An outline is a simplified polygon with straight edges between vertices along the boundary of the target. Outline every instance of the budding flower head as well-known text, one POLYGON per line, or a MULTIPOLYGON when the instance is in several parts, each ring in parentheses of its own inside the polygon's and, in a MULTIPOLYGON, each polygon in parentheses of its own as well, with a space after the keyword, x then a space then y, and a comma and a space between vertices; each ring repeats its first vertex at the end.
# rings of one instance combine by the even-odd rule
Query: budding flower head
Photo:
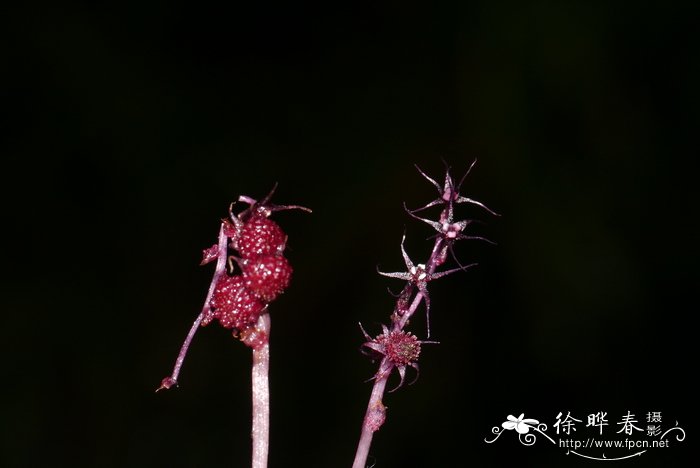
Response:
MULTIPOLYGON (((214 279, 215 285, 212 293, 204 309, 203 326, 217 318, 222 326, 234 330, 234 335, 241 337, 250 335, 259 317, 266 309, 268 304, 276 299, 289 285, 291 279, 292 267, 283 255, 287 240, 287 236, 279 225, 268 217, 275 211, 298 208, 307 211, 311 210, 294 205, 284 206, 270 204, 270 199, 276 187, 259 202, 247 196, 240 196, 238 200, 250 206, 236 214, 234 210, 235 203, 230 204, 229 218, 222 221, 221 236, 226 238, 225 249, 218 245, 204 251, 202 264, 212 261, 214 257, 224 261, 218 264, 214 279), (237 262, 241 271, 234 271, 233 259, 237 262), (229 272, 222 272, 225 263, 229 263, 229 272)), ((245 343, 258 343, 261 339, 251 340, 241 339, 245 343)))
POLYGON ((272 220, 255 213, 241 228, 239 237, 236 244, 238 252, 243 259, 251 259, 260 256, 268 256, 282 253, 285 247, 287 237, 278 224, 272 220))
POLYGON ((269 202, 277 185, 260 201, 244 195, 239 196, 238 201, 250 205, 238 213, 234 213, 235 202, 230 205, 228 218, 221 221, 218 243, 203 251, 201 266, 216 261, 216 268, 202 310, 192 326, 180 350, 172 375, 162 380, 160 389, 167 389, 176 385, 181 367, 193 337, 200 325, 205 326, 217 319, 224 328, 233 329, 233 335, 255 350, 268 343, 269 316, 265 313, 269 303, 275 300, 289 285, 293 268, 283 255, 287 240, 287 236, 276 222, 268 218, 273 212, 294 209, 312 212, 307 208, 295 205, 275 205, 269 202), (261 323, 266 324, 263 330, 257 326, 261 323), (241 268, 236 269, 235 263, 241 268))
POLYGON ((269 256, 262 256, 254 260, 249 260, 244 263, 242 267, 244 273, 245 287, 261 300, 267 302, 271 302, 288 287, 291 278, 292 268, 286 258, 280 256, 267 255, 269 256))
MULTIPOLYGON (((398 329, 390 330, 384 325, 382 325, 383 333, 372 339, 362 328, 362 330, 367 340, 362 346, 376 356, 380 356, 386 359, 390 365, 389 370, 394 367, 397 368, 401 379, 399 385, 391 391, 395 390, 402 386, 405 378, 406 368, 408 365, 419 372, 419 368, 417 363, 421 350, 421 345, 428 343, 435 344, 436 342, 419 340, 415 335, 398 329)), ((381 377, 382 369, 379 373, 372 378, 381 377)))
POLYGON ((224 328, 242 330, 256 323, 259 316, 266 304, 254 295, 250 290, 245 287, 245 281, 240 275, 230 276, 224 274, 220 278, 216 285, 210 304, 212 312, 203 319, 202 324, 203 326, 208 324, 212 318, 217 318, 224 328))
POLYGON ((417 337, 409 332, 401 331, 393 331, 379 335, 375 339, 376 343, 384 348, 384 353, 391 362, 397 366, 404 366, 413 364, 417 361, 421 350, 421 344, 417 337))

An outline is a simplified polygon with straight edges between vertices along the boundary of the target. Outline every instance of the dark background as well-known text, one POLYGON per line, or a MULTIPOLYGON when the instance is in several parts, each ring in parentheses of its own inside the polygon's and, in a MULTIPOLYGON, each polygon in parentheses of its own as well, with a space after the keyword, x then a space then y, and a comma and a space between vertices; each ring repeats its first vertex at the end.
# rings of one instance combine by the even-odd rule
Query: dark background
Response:
MULTIPOLYGON (((592 466, 543 440, 527 449, 509 432, 491 446, 482 440, 510 414, 536 418, 551 426, 559 410, 585 420, 587 413, 608 411, 612 434, 622 414, 663 411, 665 428, 677 421, 689 432, 686 441, 623 463, 635 466, 680 466, 696 444, 692 431, 696 333, 689 323, 697 308, 696 157, 700 74, 696 47, 698 7, 678 3, 560 2, 473 2, 413 5, 402 2, 237 3, 225 8, 199 3, 121 1, 42 7, 32 4, 10 7, 3 16, 2 157, 3 253, 1 466, 170 467, 247 466, 250 454, 249 350, 216 325, 198 332, 176 391, 152 393, 169 370, 204 297, 213 268, 197 266, 201 250, 214 242, 220 218, 237 195, 263 196, 276 180, 280 185, 275 201, 312 206, 314 215, 288 211, 274 216, 289 234, 288 257, 296 269, 291 288, 273 306, 271 467, 343 467, 352 461, 374 368, 357 350, 363 339, 356 322, 376 332, 393 307, 386 286, 399 290, 401 283, 375 275, 376 264, 391 272, 402 268, 398 241, 406 228, 408 251, 415 260, 427 258, 430 229, 404 215, 402 201, 415 208, 434 198, 437 192, 413 169, 413 162, 440 179, 445 158, 460 177, 475 157, 479 161, 462 190, 502 214, 498 219, 475 207, 460 206, 459 216, 484 220, 474 231, 499 243, 496 247, 474 241, 457 244, 458 258, 481 266, 431 284, 433 337, 443 344, 424 347, 419 382, 386 397, 389 419, 375 438, 370 461, 381 467, 486 466, 592 466)), ((411 330, 425 337, 425 315, 419 312, 411 330)))

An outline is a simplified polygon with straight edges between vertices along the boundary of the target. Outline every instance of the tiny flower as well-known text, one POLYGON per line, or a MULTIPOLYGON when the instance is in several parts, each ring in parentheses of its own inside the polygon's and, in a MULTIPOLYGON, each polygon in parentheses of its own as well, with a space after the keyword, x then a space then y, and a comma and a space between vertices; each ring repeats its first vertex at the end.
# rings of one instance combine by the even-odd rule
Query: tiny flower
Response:
POLYGON ((258 201, 250 197, 241 195, 238 201, 251 205, 236 216, 232 212, 233 203, 229 211, 231 219, 237 230, 233 243, 242 258, 253 258, 257 256, 281 254, 285 248, 287 237, 277 223, 268 218, 273 212, 294 209, 311 212, 308 208, 296 205, 276 205, 269 202, 278 184, 275 184, 272 189, 262 200, 258 201))
POLYGON ((507 416, 508 421, 502 423, 502 427, 507 430, 511 430, 515 429, 519 434, 528 434, 530 427, 535 427, 540 421, 533 419, 523 419, 525 413, 523 413, 517 418, 511 415, 507 416))
POLYGON ((222 220, 219 228, 218 243, 202 251, 201 266, 216 261, 215 271, 201 311, 192 325, 181 347, 171 375, 162 380, 160 389, 167 389, 175 386, 189 347, 199 327, 208 325, 216 318, 224 328, 233 329, 234 336, 239 337, 243 343, 255 349, 262 347, 268 340, 269 321, 265 322, 267 305, 289 286, 292 269, 283 255, 287 237, 278 224, 268 218, 272 212, 291 209, 312 210, 296 205, 276 205, 269 203, 276 187, 260 201, 244 195, 239 196, 238 201, 250 205, 238 213, 233 212, 236 202, 230 204, 228 218, 222 220), (241 267, 236 268, 234 261, 241 267))
POLYGON ((202 255, 202 261, 200 262, 200 266, 205 265, 218 258, 219 252, 218 244, 214 244, 209 248, 203 250, 202 255))
POLYGON ((435 221, 417 216, 411 211, 404 206, 409 215, 416 219, 424 222, 434 228, 443 239, 448 242, 453 242, 462 239, 471 239, 482 240, 493 244, 495 243, 483 237, 463 235, 463 232, 467 226, 475 222, 474 220, 453 221, 453 211, 450 206, 440 221, 435 221))
POLYGON ((378 372, 373 378, 379 378, 383 372, 390 372, 391 368, 397 367, 400 377, 400 383, 391 392, 401 387, 404 381, 407 366, 414 368, 418 374, 419 370, 417 361, 420 355, 421 349, 421 345, 427 343, 436 344, 436 342, 426 341, 421 341, 414 335, 409 332, 401 330, 390 330, 384 325, 382 325, 383 333, 372 339, 360 325, 363 333, 367 341, 361 346, 367 349, 372 353, 386 358, 390 364, 388 370, 378 372))
POLYGON ((444 185, 440 186, 436 181, 424 173, 417 165, 415 166, 420 174, 438 189, 439 197, 426 205, 413 211, 414 212, 420 211, 439 204, 446 204, 451 207, 453 203, 470 203, 479 206, 494 215, 499 216, 494 212, 482 203, 477 201, 460 195, 459 192, 461 185, 475 164, 477 159, 475 159, 465 174, 456 186, 449 173, 449 167, 446 171, 444 185))
POLYGON ((268 255, 259 257, 253 261, 247 261, 243 263, 243 276, 245 283, 245 287, 249 290, 257 297, 266 302, 271 302, 289 286, 292 272, 292 268, 286 258, 279 256, 268 255))
POLYGON ((270 219, 259 215, 254 215, 243 225, 237 240, 237 250, 242 258, 253 258, 258 256, 280 254, 285 248, 287 237, 277 223, 270 219))
POLYGON ((436 273, 428 271, 423 263, 415 265, 411 260, 407 254, 404 247, 405 235, 404 235, 401 242, 401 248, 407 271, 401 272, 386 273, 378 270, 378 273, 384 276, 405 280, 417 287, 422 295, 426 305, 427 329, 428 338, 430 335, 430 326, 429 322, 430 306, 430 300, 427 288, 427 283, 432 280, 437 279, 452 273, 463 269, 462 267, 436 273))
MULTIPOLYGON (((454 253, 453 245, 458 240, 466 239, 467 240, 481 240, 495 245, 495 243, 484 237, 467 235, 463 233, 467 226, 474 222, 473 220, 454 221, 453 216, 453 210, 451 205, 441 214, 440 221, 435 221, 420 217, 416 215, 404 205, 405 210, 410 216, 427 224, 434 228, 445 243, 445 249, 449 250, 455 262, 459 265, 462 270, 476 265, 475 263, 465 266, 461 264, 454 253)), ((443 262, 447 252, 443 249, 443 262)))
POLYGON ((216 284, 210 303, 212 312, 202 320, 202 324, 206 325, 214 318, 218 318, 221 325, 225 328, 240 330, 244 329, 255 323, 266 304, 245 287, 245 281, 240 275, 233 276, 223 275, 216 284))

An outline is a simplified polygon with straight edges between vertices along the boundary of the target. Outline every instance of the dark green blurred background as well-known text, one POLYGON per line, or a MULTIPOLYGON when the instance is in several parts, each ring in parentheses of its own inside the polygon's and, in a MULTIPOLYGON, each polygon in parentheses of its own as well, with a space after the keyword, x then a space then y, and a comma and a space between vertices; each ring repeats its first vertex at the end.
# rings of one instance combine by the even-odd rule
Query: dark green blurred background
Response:
MULTIPOLYGON (((281 213, 275 217, 289 235, 288 257, 296 268, 291 289, 273 305, 271 467, 346 467, 351 465, 374 367, 357 352, 362 339, 357 322, 376 332, 393 307, 386 286, 399 290, 401 283, 375 275, 376 264, 391 272, 401 268, 399 237, 407 229, 407 249, 416 261, 428 255, 430 229, 404 215, 402 201, 414 208, 434 198, 436 190, 417 175, 412 163, 441 178, 444 157, 459 177, 476 156, 479 160, 463 191, 503 214, 497 219, 474 207, 462 207, 460 215, 484 220, 474 231, 499 243, 462 242, 455 250, 462 262, 479 261, 479 268, 432 283, 432 332, 441 345, 424 348, 419 382, 387 397, 389 420, 375 438, 371 460, 379 467, 490 466, 592 466, 542 442, 526 449, 509 433, 492 446, 482 440, 510 414, 537 418, 551 425, 559 410, 579 416, 608 410, 612 426, 625 412, 663 411, 665 427, 677 421, 688 430, 696 418, 691 379, 697 368, 690 318, 697 312, 696 163, 700 73, 697 47, 698 7, 678 3, 538 2, 465 2, 454 5, 359 2, 212 5, 125 1, 75 6, 13 6, 3 15, 2 172, 4 251, 0 465, 4 467, 245 467, 249 462, 249 350, 214 325, 196 336, 176 391, 152 393, 171 368, 180 345, 204 298, 212 269, 197 267, 201 250, 215 241, 218 220, 238 194, 261 196, 278 180, 277 202, 312 206, 315 214, 281 213)), ((696 444, 691 430, 686 441, 623 463, 634 466, 680 466, 696 444)), ((411 328, 423 338, 425 317, 419 313, 411 328)))

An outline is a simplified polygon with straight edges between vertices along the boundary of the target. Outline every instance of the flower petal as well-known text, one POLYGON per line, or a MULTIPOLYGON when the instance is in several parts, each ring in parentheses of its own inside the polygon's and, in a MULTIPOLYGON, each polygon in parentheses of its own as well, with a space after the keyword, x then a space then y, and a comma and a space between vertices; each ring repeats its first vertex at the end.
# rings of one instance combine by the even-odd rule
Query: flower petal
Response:
POLYGON ((502 427, 507 430, 511 430, 515 428, 517 424, 516 422, 504 422, 503 424, 502 422, 502 427))
POLYGON ((534 425, 538 425, 539 423, 539 421, 534 419, 523 419, 522 422, 523 423, 533 426, 534 425))
POLYGON ((515 428, 518 433, 521 434, 527 434, 529 431, 529 426, 525 424, 521 423, 517 423, 515 428))
POLYGON ((507 420, 511 421, 516 422, 519 420, 512 415, 508 415, 507 418, 507 420))

